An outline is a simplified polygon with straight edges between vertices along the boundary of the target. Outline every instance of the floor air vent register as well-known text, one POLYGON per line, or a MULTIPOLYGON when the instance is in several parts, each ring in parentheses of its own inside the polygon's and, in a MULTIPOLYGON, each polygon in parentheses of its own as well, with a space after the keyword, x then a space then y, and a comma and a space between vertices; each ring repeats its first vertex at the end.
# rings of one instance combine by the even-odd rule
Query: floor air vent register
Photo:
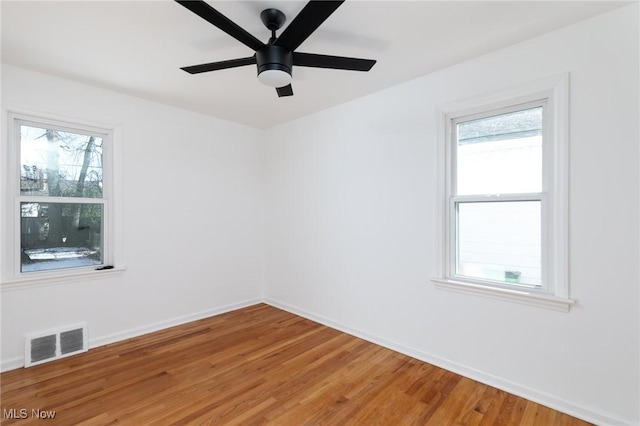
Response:
POLYGON ((26 336, 25 345, 25 367, 29 367, 87 351, 88 349, 86 324, 79 324, 51 331, 30 334, 26 336))

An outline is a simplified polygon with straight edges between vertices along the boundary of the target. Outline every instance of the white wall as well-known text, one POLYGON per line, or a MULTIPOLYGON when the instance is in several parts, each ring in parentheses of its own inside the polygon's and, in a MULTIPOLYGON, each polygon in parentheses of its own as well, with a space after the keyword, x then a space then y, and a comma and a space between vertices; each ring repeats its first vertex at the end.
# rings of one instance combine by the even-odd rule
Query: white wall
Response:
POLYGON ((593 421, 639 423, 639 387, 639 205, 638 6, 632 5, 361 99, 268 130, 265 165, 266 187, 266 299, 271 303, 318 320, 593 421), (436 177, 436 106, 476 96, 562 72, 570 72, 570 252, 571 296, 579 302, 570 314, 437 289, 429 280, 434 273, 434 228, 436 177))
MULTIPOLYGON (((93 346, 234 308, 261 300, 263 287, 262 194, 261 131, 209 117, 9 66, 2 68, 2 107, 120 126, 122 134, 123 163, 121 168, 124 184, 122 205, 124 261, 128 269, 120 276, 27 288, 2 288, 2 363, 4 369, 21 365, 24 349, 24 334, 86 321, 89 328, 89 339, 93 346)), ((3 214, 9 214, 10 207, 2 203, 3 214)))

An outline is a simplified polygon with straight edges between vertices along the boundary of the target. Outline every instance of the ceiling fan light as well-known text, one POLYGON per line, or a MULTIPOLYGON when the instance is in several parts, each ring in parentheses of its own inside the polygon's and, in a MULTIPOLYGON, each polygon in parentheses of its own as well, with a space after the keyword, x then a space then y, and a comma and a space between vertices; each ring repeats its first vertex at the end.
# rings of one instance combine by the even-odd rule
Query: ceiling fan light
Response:
POLYGON ((258 76, 259 81, 267 86, 277 88, 286 86, 290 83, 292 78, 291 74, 283 70, 279 69, 266 69, 259 73, 258 76))

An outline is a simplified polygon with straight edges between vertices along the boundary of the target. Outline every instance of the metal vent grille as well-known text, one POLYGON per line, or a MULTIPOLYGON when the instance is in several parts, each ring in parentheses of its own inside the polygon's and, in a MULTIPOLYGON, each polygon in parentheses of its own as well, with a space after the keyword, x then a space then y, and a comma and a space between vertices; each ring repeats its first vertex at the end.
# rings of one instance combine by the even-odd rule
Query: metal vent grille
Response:
POLYGON ((84 350, 84 330, 81 328, 77 329, 63 332, 60 333, 60 343, 61 355, 64 355, 84 350))
POLYGON ((56 335, 50 335, 46 336, 31 339, 30 363, 35 363, 52 358, 56 358, 57 346, 57 342, 56 335))
POLYGON ((25 367, 28 367, 64 357, 87 351, 87 333, 86 324, 82 324, 55 330, 50 330, 46 332, 34 333, 26 336, 25 349, 25 367))

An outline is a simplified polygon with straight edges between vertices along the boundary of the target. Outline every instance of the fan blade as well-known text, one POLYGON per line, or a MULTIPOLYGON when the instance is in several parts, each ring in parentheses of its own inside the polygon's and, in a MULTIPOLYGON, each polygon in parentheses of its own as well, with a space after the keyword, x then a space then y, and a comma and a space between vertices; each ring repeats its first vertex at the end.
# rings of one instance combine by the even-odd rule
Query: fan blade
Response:
POLYGON ((312 1, 311 0, 286 28, 274 43, 291 51, 295 50, 304 41, 344 2, 344 0, 336 1, 312 1))
POLYGON ((293 52, 293 65, 320 68, 324 68, 359 71, 369 71, 377 61, 375 60, 335 56, 293 52))
POLYGON ((256 51, 264 47, 266 45, 246 31, 223 15, 215 9, 203 1, 187 0, 177 0, 175 1, 194 13, 204 19, 247 46, 256 51))
POLYGON ((192 66, 182 67, 181 69, 191 74, 195 74, 219 70, 238 67, 247 65, 256 64, 255 56, 249 57, 236 59, 216 62, 197 65, 192 66))
POLYGON ((292 96, 293 94, 293 92, 291 84, 288 85, 283 87, 277 88, 276 89, 277 93, 279 97, 292 96))

